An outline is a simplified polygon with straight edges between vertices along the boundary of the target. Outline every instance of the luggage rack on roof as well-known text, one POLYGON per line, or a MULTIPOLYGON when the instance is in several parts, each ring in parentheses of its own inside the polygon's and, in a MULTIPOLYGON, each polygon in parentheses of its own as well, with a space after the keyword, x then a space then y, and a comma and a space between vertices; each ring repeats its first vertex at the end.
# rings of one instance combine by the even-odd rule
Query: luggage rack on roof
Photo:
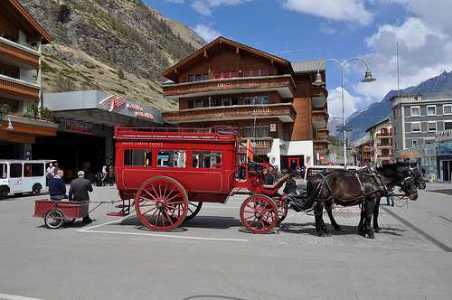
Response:
POLYGON ((174 127, 115 127, 115 138, 119 139, 123 138, 131 140, 148 139, 159 139, 196 140, 229 140, 232 136, 235 140, 239 135, 238 131, 231 127, 225 127, 215 126, 217 127, 205 128, 196 128, 174 127))

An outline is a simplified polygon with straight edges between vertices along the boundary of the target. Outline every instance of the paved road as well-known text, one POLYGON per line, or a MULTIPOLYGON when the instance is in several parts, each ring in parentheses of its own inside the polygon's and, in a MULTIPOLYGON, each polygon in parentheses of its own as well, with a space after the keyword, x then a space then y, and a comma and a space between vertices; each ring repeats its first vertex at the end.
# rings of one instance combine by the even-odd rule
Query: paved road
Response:
MULTIPOLYGON (((42 220, 31 218, 35 196, 0 200, 0 299, 25 299, 29 298, 54 300, 67 299, 248 299, 452 299, 452 197, 436 190, 452 189, 450 185, 432 185, 422 192, 418 201, 409 203, 409 207, 383 208, 381 218, 382 232, 373 240, 363 238, 354 232, 360 212, 355 208, 348 209, 338 208, 335 213, 344 230, 329 237, 316 237, 312 216, 292 212, 280 230, 270 235, 253 235, 243 231, 238 218, 240 199, 233 199, 225 205, 210 204, 204 207, 199 216, 176 231, 168 233, 150 232, 141 228, 134 217, 120 219, 104 216, 112 207, 102 207, 93 214, 97 221, 87 227, 75 226, 53 231, 42 227, 42 220)), ((118 199, 114 187, 96 188, 94 195, 96 200, 118 199)))

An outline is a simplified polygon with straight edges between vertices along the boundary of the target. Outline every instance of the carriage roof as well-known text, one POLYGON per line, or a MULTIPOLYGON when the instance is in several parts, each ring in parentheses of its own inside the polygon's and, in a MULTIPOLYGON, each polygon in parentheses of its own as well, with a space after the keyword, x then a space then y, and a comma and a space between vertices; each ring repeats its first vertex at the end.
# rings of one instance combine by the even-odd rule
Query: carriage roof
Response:
POLYGON ((171 142, 188 142, 219 143, 234 143, 238 141, 238 133, 234 130, 230 128, 173 128, 151 127, 115 127, 115 141, 148 141, 171 142))

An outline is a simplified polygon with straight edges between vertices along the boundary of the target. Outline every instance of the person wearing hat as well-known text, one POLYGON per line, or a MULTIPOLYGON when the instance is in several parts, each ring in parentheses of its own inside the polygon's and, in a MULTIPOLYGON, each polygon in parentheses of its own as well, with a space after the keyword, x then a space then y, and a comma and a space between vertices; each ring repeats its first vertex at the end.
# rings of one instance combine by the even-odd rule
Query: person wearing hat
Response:
MULTIPOLYGON (((78 174, 78 178, 77 178, 73 180, 72 181, 70 185, 69 196, 69 200, 74 201, 88 201, 90 200, 89 193, 93 191, 93 189, 91 183, 88 179, 85 179, 85 175, 84 171, 79 171, 78 174)), ((92 222, 92 219, 88 216, 86 216, 83 220, 84 224, 88 224, 92 222)))

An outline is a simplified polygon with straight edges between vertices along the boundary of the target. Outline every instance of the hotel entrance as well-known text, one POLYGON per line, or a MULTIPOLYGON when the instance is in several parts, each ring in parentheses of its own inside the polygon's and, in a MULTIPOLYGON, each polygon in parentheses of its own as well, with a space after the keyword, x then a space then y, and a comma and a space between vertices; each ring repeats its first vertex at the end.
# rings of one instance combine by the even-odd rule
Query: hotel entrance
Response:
POLYGON ((442 160, 441 162, 441 166, 442 180, 446 182, 451 182, 452 180, 452 160, 442 160))
POLYGON ((295 171, 299 168, 300 168, 304 167, 305 163, 304 162, 304 155, 299 155, 301 156, 288 156, 282 157, 281 161, 282 169, 285 169, 295 171))

